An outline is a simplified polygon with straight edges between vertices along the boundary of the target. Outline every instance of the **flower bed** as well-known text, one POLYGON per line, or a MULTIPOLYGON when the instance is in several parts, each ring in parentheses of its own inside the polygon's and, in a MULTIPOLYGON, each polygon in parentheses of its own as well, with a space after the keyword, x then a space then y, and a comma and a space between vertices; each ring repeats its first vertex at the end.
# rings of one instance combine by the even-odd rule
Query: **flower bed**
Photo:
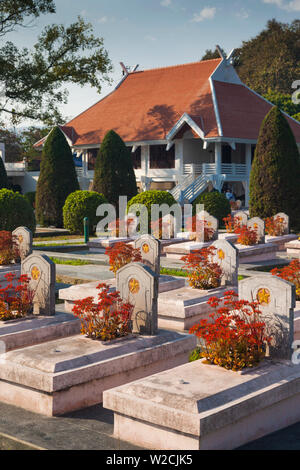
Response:
POLYGON ((265 356, 266 343, 270 343, 270 339, 265 332, 265 323, 260 320, 260 311, 258 302, 251 302, 244 300, 238 300, 238 295, 233 291, 227 291, 222 299, 212 297, 207 303, 212 307, 217 309, 209 315, 210 319, 202 319, 199 324, 194 325, 190 330, 190 334, 194 334, 202 340, 203 345, 192 353, 190 360, 205 358, 208 363, 218 365, 229 370, 238 371, 248 367, 255 367, 265 356))
POLYGON ((272 236, 281 236, 285 234, 285 223, 283 218, 279 216, 275 217, 270 217, 265 219, 265 231, 267 235, 272 236))
POLYGON ((211 260, 216 253, 216 248, 212 246, 194 252, 182 257, 181 260, 185 262, 184 269, 188 270, 189 283, 191 287, 198 289, 209 289, 219 287, 221 283, 222 270, 219 265, 211 260))
POLYGON ((203 232, 204 238, 203 242, 209 242, 213 237, 215 232, 214 230, 209 224, 206 220, 202 220, 196 217, 198 216, 196 214, 195 216, 188 218, 186 222, 186 227, 188 232, 190 232, 190 240, 196 240, 197 238, 197 232, 199 235, 202 231, 203 232))
POLYGON ((252 246, 257 244, 258 242, 258 236, 256 230, 250 228, 246 226, 242 226, 238 229, 235 230, 238 235, 237 243, 246 246, 252 246))
POLYGON ((300 301, 300 260, 294 260, 287 266, 285 266, 281 268, 275 268, 271 270, 271 274, 277 276, 294 284, 296 288, 296 299, 300 301))
POLYGON ((5 266, 9 265, 18 261, 20 257, 19 247, 17 242, 17 238, 11 232, 7 231, 0 231, 0 264, 5 266))
POLYGON ((230 214, 227 217, 223 218, 223 220, 225 224, 226 232, 229 233, 239 233, 239 231, 242 226, 240 222, 237 217, 235 217, 230 214))
POLYGON ((114 245, 106 248, 105 254, 109 256, 109 260, 110 270, 115 274, 121 268, 127 264, 134 262, 142 262, 142 257, 139 249, 136 249, 130 245, 123 242, 119 242, 114 245))
POLYGON ((110 286, 105 283, 100 283, 97 288, 100 290, 98 297, 98 302, 95 306, 93 297, 88 297, 84 299, 75 301, 73 309, 73 314, 81 319, 81 333, 94 340, 99 339, 103 341, 108 341, 126 336, 132 331, 131 318, 134 306, 129 303, 123 302, 118 291, 110 292, 110 286))
POLYGON ((6 288, 0 288, 0 321, 6 321, 25 317, 31 314, 33 310, 33 300, 35 292, 29 288, 30 277, 23 275, 18 277, 11 273, 5 275, 7 282, 6 288))

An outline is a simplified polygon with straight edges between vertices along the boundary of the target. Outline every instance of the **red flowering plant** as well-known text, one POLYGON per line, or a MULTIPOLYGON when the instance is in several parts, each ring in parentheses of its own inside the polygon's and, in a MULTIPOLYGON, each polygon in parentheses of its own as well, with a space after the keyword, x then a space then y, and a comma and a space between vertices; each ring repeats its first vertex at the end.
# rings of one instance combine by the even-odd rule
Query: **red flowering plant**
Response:
POLYGON ((110 270, 115 274, 122 267, 132 262, 142 262, 142 257, 139 249, 136 249, 130 245, 123 242, 119 242, 111 246, 106 248, 105 254, 109 256, 109 260, 110 270))
POLYGON ((206 242, 210 241, 213 237, 214 233, 214 229, 210 226, 207 220, 203 220, 196 217, 198 216, 196 215, 187 219, 186 224, 187 231, 191 232, 190 233, 190 240, 195 240, 197 237, 197 233, 199 234, 202 230, 203 232, 204 240, 202 241, 206 242))
POLYGON ((271 270, 271 274, 277 276, 294 284, 296 288, 296 299, 300 301, 300 260, 295 259, 287 266, 285 266, 281 268, 275 268, 271 270))
POLYGON ((207 302, 215 311, 209 315, 209 319, 202 319, 199 324, 194 325, 190 330, 190 334, 194 334, 201 339, 201 345, 194 354, 192 360, 203 358, 209 363, 218 365, 226 369, 236 371, 241 370, 247 367, 254 367, 265 357, 266 349, 266 344, 271 342, 271 338, 266 333, 266 326, 264 322, 260 320, 261 312, 259 308, 259 303, 255 301, 238 300, 238 295, 233 291, 227 291, 221 299, 213 297, 207 302))
POLYGON ((108 228, 111 232, 111 236, 115 237, 119 237, 121 232, 122 233, 126 233, 126 236, 128 236, 128 232, 131 224, 133 223, 134 219, 132 218, 126 218, 125 220, 123 219, 117 219, 109 224, 108 223, 108 228))
POLYGON ((162 239, 164 234, 164 237, 170 233, 170 221, 163 221, 163 219, 161 218, 157 219, 159 220, 153 221, 150 224, 153 236, 158 239, 162 239))
POLYGON ((0 288, 0 320, 3 321, 25 317, 32 313, 33 309, 33 300, 35 293, 35 291, 29 288, 30 278, 26 275, 22 275, 18 277, 12 273, 5 274, 7 284, 5 288, 0 288))
POLYGON ((265 232, 270 236, 280 236, 284 235, 285 231, 285 223, 283 218, 279 216, 275 217, 270 217, 265 219, 265 232))
POLYGON ((238 235, 237 243, 242 245, 251 246, 257 244, 258 240, 258 238, 257 231, 248 227, 245 224, 235 231, 239 234, 238 235))
POLYGON ((207 289, 216 288, 220 286, 221 282, 222 270, 218 263, 213 262, 213 257, 217 250, 215 247, 211 246, 193 252, 189 254, 182 257, 181 260, 185 263, 184 268, 188 271, 189 283, 191 287, 199 289, 207 289))
POLYGON ((98 302, 95 306, 93 297, 88 297, 84 299, 75 301, 75 304, 72 310, 75 316, 79 317, 81 321, 81 333, 94 340, 98 340, 107 341, 126 336, 132 331, 131 318, 134 306, 129 303, 123 302, 118 291, 110 292, 110 286, 105 283, 101 283, 97 287, 100 291, 98 295, 98 302))
POLYGON ((13 235, 8 231, 0 231, 0 265, 7 265, 11 264, 15 262, 19 259, 20 255, 19 248, 17 241, 17 237, 13 235))
POLYGON ((242 227, 241 221, 237 218, 239 217, 235 217, 230 214, 227 217, 223 218, 223 220, 225 224, 226 232, 229 233, 237 233, 239 232, 241 227, 242 227))

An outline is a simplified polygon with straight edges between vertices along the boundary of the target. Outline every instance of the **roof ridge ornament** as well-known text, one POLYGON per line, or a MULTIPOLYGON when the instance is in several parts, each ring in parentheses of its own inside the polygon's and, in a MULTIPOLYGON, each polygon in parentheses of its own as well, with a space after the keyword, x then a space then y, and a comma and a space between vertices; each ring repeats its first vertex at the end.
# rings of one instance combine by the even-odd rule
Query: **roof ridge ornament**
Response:
POLYGON ((136 66, 124 66, 126 65, 122 62, 120 62, 121 68, 122 68, 122 72, 123 76, 125 76, 129 75, 129 74, 134 72, 138 69, 139 65, 139 64, 134 65, 136 66))

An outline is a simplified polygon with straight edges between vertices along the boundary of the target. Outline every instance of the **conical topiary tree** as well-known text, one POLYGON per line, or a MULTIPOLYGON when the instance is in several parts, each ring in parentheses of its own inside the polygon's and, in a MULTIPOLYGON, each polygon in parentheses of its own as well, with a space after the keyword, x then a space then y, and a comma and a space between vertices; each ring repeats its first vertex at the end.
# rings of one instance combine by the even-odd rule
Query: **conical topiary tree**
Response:
POLYGON ((1 157, 0 158, 0 189, 4 188, 8 188, 8 181, 7 174, 4 163, 1 157))
POLYGON ((63 227, 63 208, 65 201, 69 194, 79 189, 79 186, 74 164, 71 150, 64 135, 59 127, 55 127, 50 133, 44 145, 41 162, 40 173, 36 193, 36 217, 39 224, 48 226, 51 225, 58 227, 63 227))
POLYGON ((300 224, 300 158, 294 135, 287 121, 281 112, 278 107, 273 107, 265 118, 261 126, 250 176, 250 217, 258 216, 264 218, 273 216, 279 212, 284 212, 289 215, 291 225, 294 229, 298 229, 300 224))
POLYGON ((119 196, 126 196, 130 199, 137 194, 137 188, 135 175, 131 155, 125 144, 119 135, 111 129, 105 136, 104 138, 97 156, 95 167, 93 186, 93 190, 104 195, 109 202, 117 206, 119 198, 119 196))

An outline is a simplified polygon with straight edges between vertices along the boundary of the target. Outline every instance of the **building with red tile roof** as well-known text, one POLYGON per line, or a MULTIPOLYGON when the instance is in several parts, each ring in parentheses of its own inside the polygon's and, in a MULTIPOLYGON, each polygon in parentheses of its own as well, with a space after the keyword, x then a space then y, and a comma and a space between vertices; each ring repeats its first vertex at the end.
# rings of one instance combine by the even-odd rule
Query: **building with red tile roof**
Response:
MULTIPOLYGON (((253 153, 262 121, 273 105, 243 84, 237 74, 232 64, 232 52, 227 58, 219 47, 220 58, 192 63, 140 71, 136 68, 131 72, 122 64, 124 75, 122 80, 112 92, 95 104, 61 127, 70 145, 82 164, 78 171, 82 187, 88 187, 93 177, 93 171, 96 155, 106 133, 111 129, 117 132, 131 149, 137 178, 142 189, 171 189, 176 199, 191 201, 210 183, 220 191, 224 183, 235 191, 237 197, 244 197, 247 206, 249 194, 249 177, 253 153)), ((297 142, 300 146, 300 123, 286 115, 297 142)), ((43 140, 35 145, 41 148, 43 140)))

